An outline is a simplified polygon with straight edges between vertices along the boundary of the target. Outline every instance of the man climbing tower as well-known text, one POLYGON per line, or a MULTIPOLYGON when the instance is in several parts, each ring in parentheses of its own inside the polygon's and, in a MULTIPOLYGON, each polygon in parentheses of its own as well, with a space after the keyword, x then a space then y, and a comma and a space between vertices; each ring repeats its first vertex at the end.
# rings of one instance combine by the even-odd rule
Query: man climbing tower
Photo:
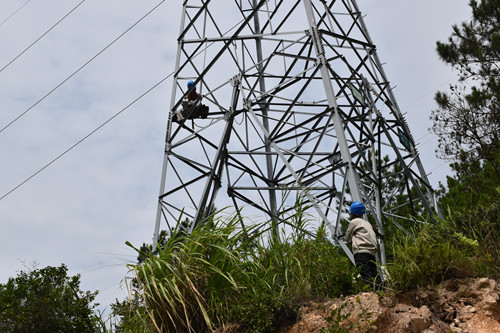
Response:
POLYGON ((194 86, 194 81, 188 81, 187 86, 188 90, 187 99, 182 101, 182 110, 179 110, 174 113, 173 120, 174 122, 178 122, 184 119, 206 118, 208 114, 208 106, 201 104, 202 97, 196 90, 196 86, 194 86))

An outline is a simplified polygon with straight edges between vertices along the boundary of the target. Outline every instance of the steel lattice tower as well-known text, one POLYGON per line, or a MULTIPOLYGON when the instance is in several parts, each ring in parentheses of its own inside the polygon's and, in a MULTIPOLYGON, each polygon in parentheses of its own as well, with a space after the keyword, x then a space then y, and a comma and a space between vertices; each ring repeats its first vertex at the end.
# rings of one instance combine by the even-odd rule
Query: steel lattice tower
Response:
MULTIPOLYGON (((408 126, 397 104, 357 4, 355 0, 229 0, 225 1, 185 0, 183 5, 166 141, 155 232, 155 242, 160 230, 174 227, 181 215, 199 223, 209 207, 243 209, 243 216, 261 214, 276 231, 287 223, 282 214, 291 208, 287 203, 299 191, 311 205, 311 214, 327 223, 333 236, 340 233, 340 221, 347 205, 352 199, 364 202, 379 233, 380 258, 385 266, 384 228, 388 221, 398 224, 396 211, 404 205, 417 206, 431 219, 436 213, 434 194, 424 171, 408 126), (173 121, 174 115, 189 92, 185 83, 192 81, 210 110, 208 117, 173 121), (402 195, 408 200, 401 204, 395 198, 402 195), (393 192, 387 191, 389 181, 393 192)), ((338 242, 353 261, 352 254, 343 242, 338 242)))

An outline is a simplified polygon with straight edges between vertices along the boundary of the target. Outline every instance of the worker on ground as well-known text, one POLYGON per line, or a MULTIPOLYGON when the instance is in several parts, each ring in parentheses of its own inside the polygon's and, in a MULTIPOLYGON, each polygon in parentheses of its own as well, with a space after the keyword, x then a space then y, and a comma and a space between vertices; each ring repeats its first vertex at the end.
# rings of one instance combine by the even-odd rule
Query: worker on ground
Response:
POLYGON ((375 255, 377 251, 377 241, 375 233, 371 224, 362 218, 366 211, 365 206, 360 202, 356 201, 351 204, 349 212, 351 220, 346 231, 346 241, 352 244, 352 249, 354 256, 356 267, 360 268, 360 274, 362 279, 373 287, 378 276, 375 255))

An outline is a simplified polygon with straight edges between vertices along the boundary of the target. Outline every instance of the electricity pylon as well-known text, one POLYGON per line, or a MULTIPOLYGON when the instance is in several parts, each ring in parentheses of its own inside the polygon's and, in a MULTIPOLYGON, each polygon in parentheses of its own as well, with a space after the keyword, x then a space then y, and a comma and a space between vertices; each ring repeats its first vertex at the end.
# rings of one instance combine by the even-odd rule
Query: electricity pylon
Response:
MULTIPOLYGON (((413 214, 409 221, 417 222, 416 214, 423 213, 430 220, 438 211, 432 189, 425 173, 408 126, 397 104, 357 4, 355 0, 229 0, 225 1, 187 0, 183 4, 167 133, 154 240, 157 240, 160 229, 173 228, 182 216, 193 221, 192 227, 201 222, 205 213, 215 207, 230 207, 246 216, 261 215, 278 237, 287 222, 285 217, 295 192, 301 192, 309 206, 310 214, 328 225, 334 240, 339 234, 347 205, 354 200, 363 202, 378 232, 381 264, 385 266, 384 227, 390 222, 400 226, 398 212, 406 205, 413 214), (192 89, 185 86, 191 80, 209 111, 208 117, 198 117, 194 106, 182 113, 184 101, 192 89)), ((340 238, 338 242, 352 261, 354 257, 340 238)))

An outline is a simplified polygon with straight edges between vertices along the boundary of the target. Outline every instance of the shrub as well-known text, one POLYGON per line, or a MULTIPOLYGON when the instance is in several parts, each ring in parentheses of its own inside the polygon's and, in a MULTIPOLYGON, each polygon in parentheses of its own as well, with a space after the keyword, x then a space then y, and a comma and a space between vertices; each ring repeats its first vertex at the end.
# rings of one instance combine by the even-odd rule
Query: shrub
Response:
POLYGON ((255 271, 251 275, 250 284, 241 290, 240 299, 232 309, 232 319, 237 321, 253 332, 272 332, 284 322, 296 319, 296 310, 298 305, 305 300, 321 299, 348 294, 359 289, 353 279, 355 268, 341 251, 324 237, 320 234, 316 239, 299 238, 293 237, 283 242, 273 241, 267 246, 262 246, 257 249, 253 259, 255 271))
POLYGON ((392 241, 394 260, 388 264, 392 287, 403 291, 423 286, 437 284, 448 278, 457 277, 472 277, 481 275, 485 272, 484 259, 484 254, 481 250, 479 242, 458 231, 452 220, 443 220, 434 225, 430 224, 424 226, 413 236, 402 233, 392 241))
POLYGON ((27 271, 22 271, 14 278, 9 278, 8 282, 0 285, 0 332, 101 332, 103 328, 103 320, 93 311, 98 304, 94 303, 97 292, 84 291, 80 290, 80 275, 68 276, 68 268, 64 263, 57 267, 48 266, 40 269, 34 268, 27 271))
POLYGON ((180 237, 176 231, 158 252, 158 256, 150 255, 143 264, 132 266, 135 273, 138 285, 142 286, 143 295, 149 314, 153 321, 157 330, 162 332, 179 331, 202 332, 213 329, 215 325, 222 323, 231 305, 235 302, 238 291, 246 277, 241 275, 246 274, 242 267, 243 263, 238 254, 245 250, 246 242, 245 233, 236 227, 237 219, 232 219, 224 223, 211 217, 203 227, 195 228, 191 235, 180 237))
POLYGON ((238 218, 223 219, 213 215, 189 234, 174 232, 158 251, 158 255, 143 253, 136 249, 145 259, 143 263, 130 266, 135 273, 137 284, 141 289, 148 313, 158 331, 207 332, 227 322, 237 323, 253 332, 271 332, 284 323, 295 319, 297 304, 305 300, 339 296, 360 289, 353 279, 355 269, 343 252, 326 238, 325 226, 320 226, 314 238, 306 228, 307 220, 302 209, 297 209, 295 214, 289 217, 288 221, 293 231, 280 241, 267 233, 256 233, 264 226, 256 225, 252 228, 241 229, 238 218))
POLYGON ((115 328, 110 331, 117 333, 137 333, 141 332, 146 333, 151 333, 155 332, 155 328, 152 322, 149 318, 146 307, 143 303, 142 299, 138 293, 133 290, 130 297, 121 302, 120 303, 117 299, 115 303, 111 304, 112 314, 118 320, 111 324, 115 328))

